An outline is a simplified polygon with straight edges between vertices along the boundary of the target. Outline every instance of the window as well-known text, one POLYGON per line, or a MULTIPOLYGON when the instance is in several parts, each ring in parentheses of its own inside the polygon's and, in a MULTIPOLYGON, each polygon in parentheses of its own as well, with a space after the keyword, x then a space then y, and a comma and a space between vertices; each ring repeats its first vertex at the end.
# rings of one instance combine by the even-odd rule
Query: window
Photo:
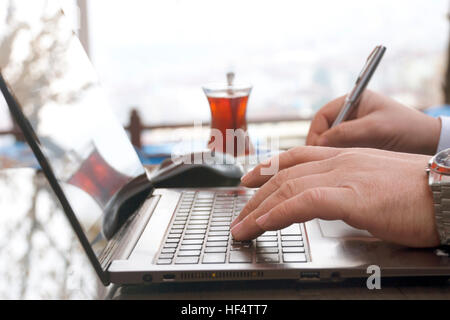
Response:
MULTIPOLYGON (((209 108, 201 88, 203 84, 215 81, 225 81, 225 73, 230 70, 236 71, 236 79, 252 83, 254 87, 249 101, 248 118, 253 119, 311 117, 324 103, 347 92, 351 87, 367 56, 374 46, 381 43, 389 49, 369 86, 413 107, 421 108, 442 103, 442 80, 445 69, 448 38, 448 0, 389 0, 369 1, 347 0, 343 1, 325 0, 310 1, 302 0, 229 0, 225 1, 213 0, 94 0, 61 0, 65 12, 73 22, 75 30, 79 28, 79 13, 75 4, 86 1, 90 27, 84 30, 89 36, 91 58, 109 95, 111 104, 124 125, 128 123, 130 108, 137 107, 146 125, 182 123, 209 119, 209 108)), ((11 124, 8 115, 0 118, 0 130, 9 129, 11 124)), ((7 108, 0 102, 0 112, 7 115, 7 108)))
POLYGON ((213 81, 225 81, 225 73, 232 68, 236 73, 236 79, 251 82, 254 86, 249 102, 248 117, 253 118, 287 117, 298 116, 309 117, 327 101, 345 93, 350 89, 367 56, 376 44, 387 45, 388 50, 370 86, 408 105, 419 108, 441 103, 441 83, 446 64, 446 52, 448 37, 447 0, 360 1, 356 0, 338 1, 331 0, 303 1, 229 0, 225 1, 195 0, 140 1, 136 0, 89 0, 91 56, 102 80, 109 92, 112 104, 124 124, 128 121, 129 108, 137 106, 146 124, 190 122, 194 119, 209 120, 209 108, 200 85, 213 81))

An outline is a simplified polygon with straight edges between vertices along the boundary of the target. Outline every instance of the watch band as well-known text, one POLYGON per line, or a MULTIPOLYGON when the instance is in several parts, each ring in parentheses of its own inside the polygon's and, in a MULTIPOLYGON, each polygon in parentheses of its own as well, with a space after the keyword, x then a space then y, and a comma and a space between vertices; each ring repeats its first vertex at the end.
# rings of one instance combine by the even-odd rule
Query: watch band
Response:
POLYGON ((431 185, 431 188, 433 196, 434 209, 435 213, 436 225, 441 244, 442 245, 450 245, 450 183, 439 182, 441 183, 435 183, 431 185))

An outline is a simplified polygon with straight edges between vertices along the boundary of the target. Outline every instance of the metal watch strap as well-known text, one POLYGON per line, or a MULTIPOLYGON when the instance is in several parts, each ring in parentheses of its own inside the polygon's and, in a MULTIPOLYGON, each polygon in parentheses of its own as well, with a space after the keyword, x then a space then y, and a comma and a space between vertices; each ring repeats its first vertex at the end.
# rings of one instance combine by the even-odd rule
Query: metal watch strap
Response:
POLYGON ((436 224, 438 233, 440 239, 441 245, 450 245, 450 183, 445 183, 441 182, 430 185, 432 190, 436 224))

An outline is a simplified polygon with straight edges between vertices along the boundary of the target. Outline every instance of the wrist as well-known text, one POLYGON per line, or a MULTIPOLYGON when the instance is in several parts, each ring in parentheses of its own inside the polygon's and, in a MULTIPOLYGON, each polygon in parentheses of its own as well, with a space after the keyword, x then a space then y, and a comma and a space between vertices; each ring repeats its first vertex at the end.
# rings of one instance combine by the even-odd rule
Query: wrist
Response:
POLYGON ((423 148, 423 153, 426 154, 433 155, 438 152, 438 148, 441 138, 442 123, 440 118, 436 118, 427 116, 428 124, 427 129, 424 133, 426 139, 423 148))

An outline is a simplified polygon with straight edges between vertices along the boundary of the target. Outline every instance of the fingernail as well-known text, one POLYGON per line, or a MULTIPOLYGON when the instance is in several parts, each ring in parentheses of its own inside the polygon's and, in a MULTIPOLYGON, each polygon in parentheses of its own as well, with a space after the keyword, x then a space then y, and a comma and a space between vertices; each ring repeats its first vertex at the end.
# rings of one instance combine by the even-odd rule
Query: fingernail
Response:
POLYGON ((234 237, 238 237, 240 235, 243 224, 242 221, 240 222, 233 227, 231 228, 231 232, 233 236, 234 237))
POLYGON ((248 182, 251 171, 249 172, 243 176, 241 178, 241 182, 244 183, 248 182))
POLYGON ((261 227, 263 227, 266 223, 269 217, 269 213, 267 213, 255 220, 255 222, 261 227))

